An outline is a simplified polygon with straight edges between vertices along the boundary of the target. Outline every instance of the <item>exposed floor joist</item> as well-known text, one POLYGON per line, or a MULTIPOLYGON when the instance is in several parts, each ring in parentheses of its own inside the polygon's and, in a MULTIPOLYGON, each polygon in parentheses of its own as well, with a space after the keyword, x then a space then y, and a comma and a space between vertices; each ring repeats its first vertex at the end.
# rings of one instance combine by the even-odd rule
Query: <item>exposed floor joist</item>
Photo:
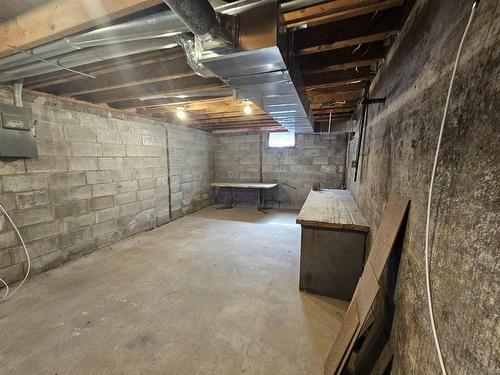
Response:
MULTIPOLYGON (((76 99, 170 121, 179 121, 175 113, 178 107, 183 107, 189 115, 189 120, 184 123, 210 130, 222 128, 235 129, 281 127, 277 122, 252 103, 252 115, 243 114, 243 104, 233 101, 231 88, 216 78, 204 78, 195 74, 187 63, 184 51, 178 47, 98 62, 77 67, 80 72, 95 75, 95 79, 65 71, 50 73, 25 79, 24 87, 76 99)), ((331 116, 337 122, 353 116, 360 101, 366 81, 372 79, 403 23, 403 0, 333 0, 285 13, 284 18, 289 29, 293 30, 295 54, 303 77, 304 88, 309 99, 313 122, 322 123, 331 116)), ((163 2, 159 0, 117 2, 110 0, 103 0, 111 20, 163 2)), ((69 33, 103 22, 100 12, 91 16, 73 17, 66 23, 55 23, 56 33, 69 33)), ((29 14, 46 11, 51 7, 47 5, 33 10, 29 14)), ((41 35, 45 30, 32 30, 25 25, 26 32, 41 35)), ((56 0, 49 3, 72 3, 67 0, 56 0)), ((81 0, 76 0, 73 6, 80 7, 81 0)), ((159 6, 145 12, 157 12, 159 6)), ((70 9, 70 4, 65 4, 66 9, 70 9)))
POLYGON ((204 78, 197 76, 181 78, 139 85, 131 87, 113 90, 101 91, 97 93, 84 94, 74 96, 78 99, 95 103, 114 103, 122 101, 131 100, 154 95, 160 95, 167 96, 169 95, 176 96, 188 93, 197 93, 203 90, 223 88, 228 87, 217 78, 204 79, 204 78))
POLYGON ((10 46, 20 49, 25 49, 37 46, 110 21, 161 3, 161 0, 76 0, 72 1, 62 0, 55 0, 35 8, 16 17, 16 18, 0 24, 0 57, 16 53, 10 46))
POLYGON ((294 12, 285 13, 285 19, 288 28, 293 28, 306 25, 310 27, 341 20, 392 8, 403 4, 405 0, 336 0, 302 9, 294 12))
MULTIPOLYGON (((125 70, 134 68, 153 63, 158 63, 172 59, 185 57, 185 53, 179 48, 174 49, 154 51, 130 56, 126 59, 118 58, 86 65, 78 68, 80 72, 97 76, 110 73, 116 73, 125 70)), ((33 89, 40 89, 45 90, 55 85, 60 85, 62 87, 71 82, 88 80, 88 77, 70 72, 66 71, 57 71, 59 72, 50 73, 39 76, 29 77, 24 80, 24 86, 33 89)))

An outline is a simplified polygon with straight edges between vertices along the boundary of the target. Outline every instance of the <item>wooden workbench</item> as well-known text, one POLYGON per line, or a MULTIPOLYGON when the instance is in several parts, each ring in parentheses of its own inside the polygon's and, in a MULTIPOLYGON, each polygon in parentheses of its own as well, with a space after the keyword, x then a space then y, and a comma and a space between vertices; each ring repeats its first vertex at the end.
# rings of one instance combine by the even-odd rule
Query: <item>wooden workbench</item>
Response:
POLYGON ((298 224, 319 228, 330 228, 345 229, 365 232, 369 232, 369 226, 360 211, 349 190, 326 189, 316 191, 311 190, 296 220, 298 224))
POLYGON ((262 200, 262 190, 274 188, 278 186, 278 183, 251 182, 215 182, 210 185, 216 188, 231 188, 228 201, 225 206, 219 208, 230 208, 235 207, 236 204, 233 201, 232 189, 254 189, 258 190, 257 201, 257 206, 258 210, 264 213, 267 213, 264 208, 261 204, 262 200))
POLYGON ((360 211, 350 192, 346 190, 325 189, 323 190, 310 192, 296 220, 302 227, 300 271, 299 289, 346 300, 351 298, 362 271, 364 259, 366 235, 369 230, 369 226, 360 211))

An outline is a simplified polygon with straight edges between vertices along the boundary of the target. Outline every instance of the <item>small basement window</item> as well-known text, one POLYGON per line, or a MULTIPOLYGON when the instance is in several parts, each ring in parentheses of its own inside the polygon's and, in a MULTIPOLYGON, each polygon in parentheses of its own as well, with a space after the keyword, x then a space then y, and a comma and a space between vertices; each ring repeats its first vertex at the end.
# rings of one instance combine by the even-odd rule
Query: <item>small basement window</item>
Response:
POLYGON ((269 133, 269 147, 277 147, 281 148, 286 147, 294 147, 295 145, 295 133, 289 132, 277 132, 273 133, 269 133))

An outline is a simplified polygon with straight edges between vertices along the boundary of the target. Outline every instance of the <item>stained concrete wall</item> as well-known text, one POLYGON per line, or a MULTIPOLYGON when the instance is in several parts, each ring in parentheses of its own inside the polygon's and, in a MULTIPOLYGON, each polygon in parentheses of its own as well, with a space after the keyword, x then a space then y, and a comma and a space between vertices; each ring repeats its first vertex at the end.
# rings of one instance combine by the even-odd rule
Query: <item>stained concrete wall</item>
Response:
MULTIPOLYGON (((497 1, 482 0, 466 40, 453 91, 439 161, 433 202, 431 232, 432 256, 431 277, 437 328, 441 341, 445 363, 450 374, 492 374, 500 371, 498 310, 499 300, 499 198, 500 138, 499 128, 500 8, 497 1)), ((425 290, 424 246, 426 203, 432 163, 452 67, 458 46, 470 12, 472 1, 420 1, 416 3, 404 28, 370 91, 372 97, 387 97, 386 105, 370 105, 368 125, 362 153, 358 182, 353 181, 354 169, 348 168, 348 185, 374 232, 378 226, 384 206, 391 192, 398 192, 412 198, 395 295, 395 318, 390 339, 395 355, 392 374, 439 374, 440 370, 430 328, 425 290)), ((348 166, 354 157, 358 137, 349 142, 348 166)))
MULTIPOLYGON (((318 183, 325 188, 341 188, 344 184, 344 177, 347 137, 342 134, 331 136, 322 136, 318 134, 296 134, 296 147, 284 148, 268 147, 268 134, 219 134, 214 136, 215 170, 215 180, 220 181, 259 182, 261 170, 263 182, 279 182, 279 187, 271 191, 265 191, 264 199, 267 206, 278 208, 300 209, 314 183, 318 183)), ((239 191, 237 201, 247 204, 255 204, 255 192, 239 191)), ((227 198, 222 190, 217 197, 217 201, 223 201, 227 198)))
MULTIPOLYGON (((67 102, 48 97, 25 97, 25 105, 33 110, 39 156, 37 160, 0 158, 0 202, 7 210, 19 227, 31 254, 33 271, 38 272, 126 237, 151 228, 210 204, 212 200, 209 182, 214 171, 210 134, 181 126, 67 102)), ((20 279, 24 275, 26 264, 20 243, 4 215, 0 215, 0 277, 9 282, 20 279)), ((0 91, 0 102, 12 104, 12 93, 4 86, 0 91)))

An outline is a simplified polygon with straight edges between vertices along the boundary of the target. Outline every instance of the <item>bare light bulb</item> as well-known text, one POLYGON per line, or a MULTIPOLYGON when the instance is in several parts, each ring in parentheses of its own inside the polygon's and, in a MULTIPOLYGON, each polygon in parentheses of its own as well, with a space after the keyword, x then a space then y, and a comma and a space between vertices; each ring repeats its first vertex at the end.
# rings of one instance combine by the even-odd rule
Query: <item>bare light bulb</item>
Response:
POLYGON ((253 114, 252 113, 252 108, 248 105, 246 105, 243 109, 244 114, 249 115, 253 114))
POLYGON ((182 108, 177 108, 176 114, 178 118, 178 119, 182 120, 186 119, 187 116, 185 110, 182 108))

